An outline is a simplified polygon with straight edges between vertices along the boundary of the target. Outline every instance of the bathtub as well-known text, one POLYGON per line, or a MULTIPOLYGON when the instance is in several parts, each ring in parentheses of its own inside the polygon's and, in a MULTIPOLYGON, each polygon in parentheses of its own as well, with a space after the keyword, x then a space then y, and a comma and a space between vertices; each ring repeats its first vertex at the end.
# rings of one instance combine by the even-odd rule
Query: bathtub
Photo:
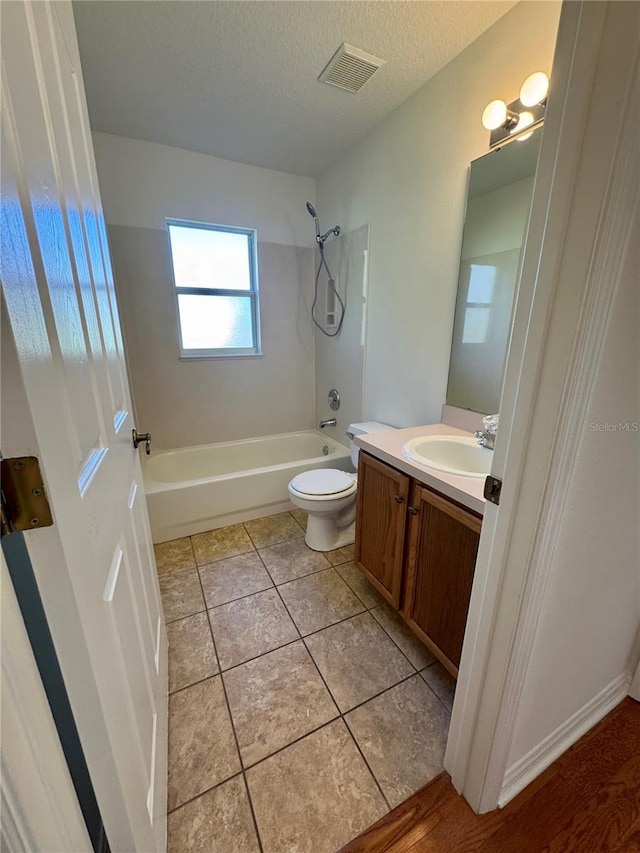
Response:
POLYGON ((153 542, 157 543, 292 509, 288 496, 287 486, 292 477, 310 468, 333 467, 352 472, 349 449, 322 433, 311 430, 158 452, 143 461, 144 484, 151 524, 153 542))

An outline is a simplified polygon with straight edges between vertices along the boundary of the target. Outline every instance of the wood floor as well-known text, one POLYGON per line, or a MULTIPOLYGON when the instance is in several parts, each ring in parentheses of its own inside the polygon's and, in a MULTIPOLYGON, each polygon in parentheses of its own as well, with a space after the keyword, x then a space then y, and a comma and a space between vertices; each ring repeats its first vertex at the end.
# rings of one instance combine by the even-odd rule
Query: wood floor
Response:
POLYGON ((640 853, 640 704, 628 698, 580 740, 503 810, 477 816, 455 791, 445 773, 440 776, 344 848, 341 853, 500 853, 640 853))

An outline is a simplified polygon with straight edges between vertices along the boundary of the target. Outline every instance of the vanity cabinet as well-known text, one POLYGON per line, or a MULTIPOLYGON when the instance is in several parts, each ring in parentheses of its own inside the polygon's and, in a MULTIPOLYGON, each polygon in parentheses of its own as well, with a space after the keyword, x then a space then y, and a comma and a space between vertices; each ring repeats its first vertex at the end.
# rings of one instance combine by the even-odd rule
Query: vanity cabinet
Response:
POLYGON ((442 496, 418 481, 361 451, 359 457, 355 560, 359 568, 380 593, 400 614, 413 631, 453 675, 457 676, 468 610, 482 520, 479 516, 442 496))

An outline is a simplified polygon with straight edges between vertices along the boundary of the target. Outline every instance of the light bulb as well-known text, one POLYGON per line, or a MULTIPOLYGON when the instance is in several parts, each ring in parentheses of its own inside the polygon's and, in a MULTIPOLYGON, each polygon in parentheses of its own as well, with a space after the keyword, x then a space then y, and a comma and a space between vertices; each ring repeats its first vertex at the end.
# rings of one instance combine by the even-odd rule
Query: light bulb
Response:
MULTIPOLYGON (((534 115, 530 112, 526 111, 520 114, 517 124, 510 131, 510 135, 514 135, 518 134, 526 128, 530 126, 534 121, 534 115)), ((530 134, 526 136, 528 137, 530 134)))
POLYGON ((531 107, 541 103, 545 98, 548 92, 549 84, 549 79, 544 72, 536 72, 527 77, 522 86, 520 92, 520 101, 524 106, 531 107))
POLYGON ((486 106, 482 114, 482 123, 486 130, 494 130, 505 124, 507 117, 507 106, 505 102, 501 100, 494 100, 486 106))

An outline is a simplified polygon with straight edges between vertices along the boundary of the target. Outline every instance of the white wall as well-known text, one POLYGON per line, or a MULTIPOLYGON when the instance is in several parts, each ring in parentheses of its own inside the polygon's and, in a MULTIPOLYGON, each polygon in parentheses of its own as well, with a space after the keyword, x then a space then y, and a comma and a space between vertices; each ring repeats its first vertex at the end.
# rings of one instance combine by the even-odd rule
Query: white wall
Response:
POLYGON ((347 232, 369 222, 371 229, 370 281, 363 417, 405 426, 439 421, 445 398, 469 162, 487 151, 489 138, 479 119, 487 101, 500 97, 508 102, 517 97, 522 81, 534 70, 550 71, 560 6, 557 2, 521 2, 386 119, 360 143, 323 174, 317 184, 317 208, 324 222, 339 222, 347 232))
POLYGON ((305 208, 305 201, 314 201, 316 180, 247 165, 163 145, 96 132, 92 133, 99 178, 101 195, 107 223, 131 227, 164 229, 166 216, 220 224, 237 225, 257 229, 259 241, 296 246, 315 247, 313 223, 305 208))
POLYGON ((567 497, 557 542, 519 706, 508 766, 514 765, 637 663, 632 657, 640 620, 639 522, 640 512, 640 389, 638 381, 640 306, 636 275, 640 258, 637 248, 628 257, 625 277, 614 299, 609 324, 596 373, 573 474, 567 486, 567 497), (618 423, 630 423, 630 431, 619 430, 618 423))
POLYGON ((314 180, 245 165, 161 145, 96 133, 94 139, 100 187, 108 229, 138 429, 152 432, 154 449, 182 447, 313 428, 314 422, 314 336, 310 316, 314 229, 304 203, 314 198, 314 180), (166 217, 257 228, 262 348, 262 357, 180 360, 176 309, 165 222, 166 217))

